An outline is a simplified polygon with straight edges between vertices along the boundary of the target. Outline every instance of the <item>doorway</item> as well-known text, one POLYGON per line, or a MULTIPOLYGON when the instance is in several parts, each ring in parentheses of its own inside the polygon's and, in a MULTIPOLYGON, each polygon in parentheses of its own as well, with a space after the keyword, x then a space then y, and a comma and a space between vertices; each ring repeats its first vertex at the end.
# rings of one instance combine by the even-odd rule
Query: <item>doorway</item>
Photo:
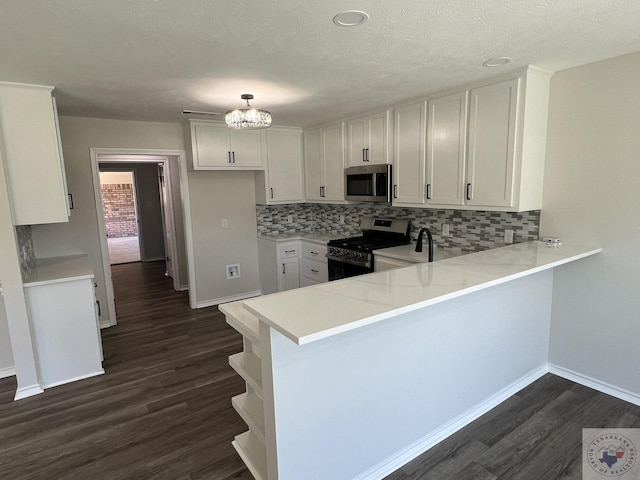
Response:
POLYGON ((134 170, 113 171, 109 170, 103 170, 101 164, 100 183, 110 262, 111 265, 141 261, 141 249, 139 233, 139 220, 137 210, 135 179, 135 174, 134 170))
POLYGON ((105 149, 91 149, 91 154, 95 197, 106 290, 109 320, 104 322, 104 326, 117 325, 111 265, 124 262, 114 248, 117 243, 139 255, 139 261, 132 257, 125 257, 125 262, 163 262, 164 275, 171 278, 174 291, 188 290, 188 279, 184 225, 181 190, 182 163, 186 160, 183 151, 105 149), (104 177, 126 193, 118 192, 128 198, 128 202, 121 202, 120 209, 121 224, 108 226, 109 208, 103 198, 101 176, 118 173, 119 177, 104 177), (135 229, 130 220, 135 216, 135 229), (131 197, 133 197, 133 213, 131 206, 131 197), (127 212, 122 215, 122 208, 127 212))

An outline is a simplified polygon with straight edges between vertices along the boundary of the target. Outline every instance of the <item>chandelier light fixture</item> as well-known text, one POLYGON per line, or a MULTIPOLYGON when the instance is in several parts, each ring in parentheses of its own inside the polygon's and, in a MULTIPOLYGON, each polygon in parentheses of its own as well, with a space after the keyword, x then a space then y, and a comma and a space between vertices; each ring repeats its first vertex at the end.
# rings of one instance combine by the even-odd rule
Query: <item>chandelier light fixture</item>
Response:
POLYGON ((255 97, 251 94, 242 94, 241 99, 246 100, 246 104, 247 108, 231 110, 226 112, 225 121, 228 128, 239 129, 261 129, 270 127, 272 122, 271 114, 269 111, 253 108, 248 101, 255 97))

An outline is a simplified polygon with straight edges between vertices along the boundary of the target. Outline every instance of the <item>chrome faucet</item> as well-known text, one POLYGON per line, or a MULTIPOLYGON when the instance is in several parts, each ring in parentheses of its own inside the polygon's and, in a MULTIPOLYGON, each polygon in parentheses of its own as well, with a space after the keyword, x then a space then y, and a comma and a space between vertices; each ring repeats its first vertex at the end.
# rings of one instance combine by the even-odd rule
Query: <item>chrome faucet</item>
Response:
POLYGON ((422 228, 419 233, 416 246, 415 251, 419 253, 422 252, 422 248, 423 234, 426 233, 428 241, 428 262, 433 262, 433 241, 431 233, 428 228, 422 228))

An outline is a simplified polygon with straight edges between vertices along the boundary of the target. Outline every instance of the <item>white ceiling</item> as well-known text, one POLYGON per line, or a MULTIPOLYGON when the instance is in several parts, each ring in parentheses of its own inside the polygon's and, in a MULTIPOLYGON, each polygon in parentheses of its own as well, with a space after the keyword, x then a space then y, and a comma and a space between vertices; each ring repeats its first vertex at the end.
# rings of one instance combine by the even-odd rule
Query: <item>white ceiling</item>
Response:
POLYGON ((0 80, 55 85, 60 113, 66 115, 154 121, 183 121, 182 109, 223 112, 243 105, 239 97, 243 93, 254 93, 253 106, 271 110, 275 124, 309 126, 371 110, 494 75, 528 64, 554 71, 640 50, 640 0, 153 0, 0 0, 0 80), (336 13, 351 9, 369 12, 370 21, 356 28, 338 27, 331 22, 336 13), (493 56, 511 56, 515 62, 502 68, 487 69, 481 64, 493 56))

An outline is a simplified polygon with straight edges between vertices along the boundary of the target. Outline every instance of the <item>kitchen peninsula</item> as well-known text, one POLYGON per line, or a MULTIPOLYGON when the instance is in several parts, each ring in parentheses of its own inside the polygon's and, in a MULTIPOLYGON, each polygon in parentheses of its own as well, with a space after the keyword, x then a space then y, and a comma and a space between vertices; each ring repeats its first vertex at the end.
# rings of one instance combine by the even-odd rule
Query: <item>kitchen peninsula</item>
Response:
POLYGON ((245 336, 244 351, 229 358, 231 366, 247 381, 247 393, 234 397, 233 405, 249 426, 249 431, 236 437, 234 445, 255 477, 270 480, 317 479, 367 479, 382 478, 546 373, 550 329, 554 268, 571 268, 570 263, 601 252, 599 248, 566 246, 550 247, 535 241, 423 264, 390 270, 219 306, 229 323, 245 336))

